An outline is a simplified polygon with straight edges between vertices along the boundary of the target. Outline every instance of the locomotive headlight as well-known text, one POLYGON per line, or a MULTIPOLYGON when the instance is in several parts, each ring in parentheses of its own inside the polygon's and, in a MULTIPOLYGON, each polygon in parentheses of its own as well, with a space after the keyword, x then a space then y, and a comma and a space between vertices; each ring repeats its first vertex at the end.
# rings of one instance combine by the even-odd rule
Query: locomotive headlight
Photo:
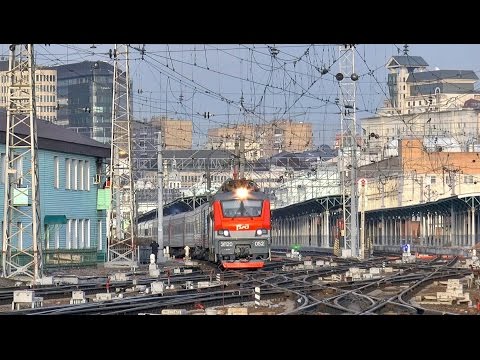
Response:
POLYGON ((229 230, 227 229, 223 229, 225 230, 218 230, 217 234, 220 235, 222 235, 226 237, 230 236, 229 230))
POLYGON ((256 236, 260 236, 266 234, 267 234, 267 230, 265 229, 257 229, 256 232, 256 236))
POLYGON ((248 195, 248 190, 245 188, 239 188, 236 190, 236 194, 238 198, 242 199, 246 199, 248 195))

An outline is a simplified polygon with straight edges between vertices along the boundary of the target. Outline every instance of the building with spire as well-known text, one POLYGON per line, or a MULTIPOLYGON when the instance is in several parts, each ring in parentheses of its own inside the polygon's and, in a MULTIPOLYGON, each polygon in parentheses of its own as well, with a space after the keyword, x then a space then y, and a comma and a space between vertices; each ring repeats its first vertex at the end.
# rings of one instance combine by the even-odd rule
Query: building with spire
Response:
POLYGON ((421 56, 409 56, 407 45, 403 55, 393 56, 389 59, 386 66, 389 71, 387 82, 389 94, 389 99, 384 101, 384 106, 378 111, 379 115, 396 115, 459 109, 468 100, 480 96, 474 89, 474 85, 478 78, 473 70, 441 70, 437 68, 433 70, 427 70, 428 64, 421 56))
POLYGON ((478 78, 474 71, 458 69, 442 70, 438 69, 428 70, 428 63, 420 56, 410 56, 407 47, 402 55, 392 56, 386 66, 389 71, 387 83, 390 97, 384 101, 384 105, 375 116, 361 119, 363 134, 363 150, 360 159, 360 164, 367 164, 398 155, 398 147, 399 141, 407 136, 421 139, 427 151, 451 151, 455 152, 468 151, 480 145, 480 94, 474 86, 478 78))

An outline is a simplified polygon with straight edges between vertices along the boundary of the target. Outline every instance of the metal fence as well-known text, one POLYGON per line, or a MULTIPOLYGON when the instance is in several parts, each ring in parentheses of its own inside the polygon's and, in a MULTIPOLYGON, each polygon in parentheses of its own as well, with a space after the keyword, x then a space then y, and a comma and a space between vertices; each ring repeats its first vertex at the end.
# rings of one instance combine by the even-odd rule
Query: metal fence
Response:
POLYGON ((55 267, 59 266, 63 267, 68 266, 92 266, 97 264, 97 249, 93 248, 93 249, 48 249, 43 250, 43 263, 46 268, 51 267, 55 267))

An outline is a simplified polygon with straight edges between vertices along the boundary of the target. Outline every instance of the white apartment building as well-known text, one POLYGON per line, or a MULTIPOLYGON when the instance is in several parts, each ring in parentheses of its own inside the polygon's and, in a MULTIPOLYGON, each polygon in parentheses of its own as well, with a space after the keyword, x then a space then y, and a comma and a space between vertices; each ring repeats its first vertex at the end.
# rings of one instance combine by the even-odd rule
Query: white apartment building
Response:
MULTIPOLYGON (((35 73, 35 86, 36 114, 37 118, 56 123, 57 117, 57 71, 49 68, 37 67, 35 73)), ((8 95, 7 89, 8 83, 8 60, 4 59, 0 60, 0 108, 6 108, 8 95)))

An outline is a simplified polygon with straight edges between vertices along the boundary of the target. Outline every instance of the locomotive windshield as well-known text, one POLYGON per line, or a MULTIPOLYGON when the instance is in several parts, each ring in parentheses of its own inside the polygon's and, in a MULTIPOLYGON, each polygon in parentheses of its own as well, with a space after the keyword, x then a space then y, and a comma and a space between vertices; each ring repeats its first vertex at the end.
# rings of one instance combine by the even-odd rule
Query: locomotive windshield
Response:
POLYGON ((223 211, 223 215, 226 217, 257 217, 261 215, 262 205, 262 200, 227 200, 221 202, 222 207, 223 211))

